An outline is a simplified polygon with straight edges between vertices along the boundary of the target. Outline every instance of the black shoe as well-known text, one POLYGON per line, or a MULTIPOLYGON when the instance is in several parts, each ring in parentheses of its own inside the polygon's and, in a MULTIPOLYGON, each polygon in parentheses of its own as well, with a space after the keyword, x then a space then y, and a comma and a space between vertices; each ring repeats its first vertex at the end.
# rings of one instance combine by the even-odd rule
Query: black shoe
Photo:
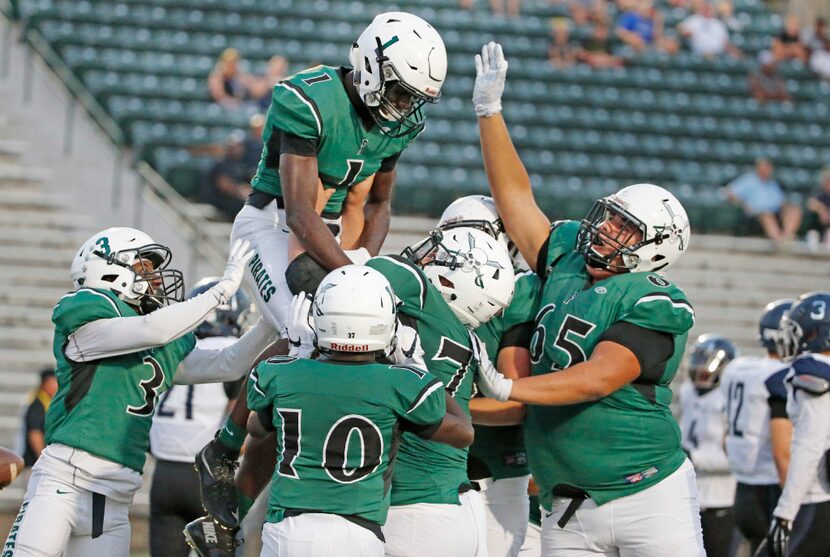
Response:
POLYGON ((201 557, 234 557, 237 545, 235 538, 236 528, 226 528, 206 515, 188 523, 183 531, 187 543, 201 557))
POLYGON ((202 505, 207 513, 221 525, 232 529, 238 526, 238 512, 234 482, 235 476, 235 470, 238 465, 237 460, 229 455, 219 452, 214 445, 219 442, 215 440, 207 444, 196 456, 195 465, 200 480, 202 505))

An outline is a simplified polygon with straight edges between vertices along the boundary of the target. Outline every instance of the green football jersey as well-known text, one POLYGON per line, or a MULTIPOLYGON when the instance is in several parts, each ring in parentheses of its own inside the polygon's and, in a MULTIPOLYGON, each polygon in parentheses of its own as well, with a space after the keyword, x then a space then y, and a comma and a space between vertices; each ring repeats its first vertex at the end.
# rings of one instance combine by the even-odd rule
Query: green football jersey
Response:
MULTIPOLYGON (((541 284, 541 280, 532 271, 517 275, 514 296, 502 315, 495 317, 474 331, 484 343, 488 357, 495 365, 501 348, 509 346, 519 346, 528 347, 529 341, 527 333, 532 327, 538 306, 541 284)), ((470 474, 475 479, 492 476, 495 480, 522 476, 530 474, 521 425, 495 427, 475 425, 475 440, 470 449, 469 457, 471 461, 470 474), (479 477, 474 476, 476 468, 480 469, 479 477)))
POLYGON ((414 132, 401 138, 389 138, 374 124, 368 128, 350 100, 341 80, 341 71, 349 71, 329 66, 317 66, 297 73, 275 85, 263 132, 264 147, 256 173, 251 183, 254 189, 276 196, 282 195, 279 171, 279 153, 268 146, 271 135, 283 131, 304 139, 315 140, 318 146, 317 160, 319 177, 325 189, 335 189, 323 212, 340 214, 349 187, 361 182, 378 171, 383 160, 399 153, 418 135, 414 132))
MULTIPOLYGON (((389 281, 397 298, 402 302, 399 311, 400 320, 418 331, 427 369, 444 383, 446 391, 452 396, 463 410, 468 413, 474 378, 477 368, 473 354, 469 332, 457 318, 439 292, 430 282, 419 267, 399 256, 381 256, 370 259, 366 264, 383 274, 389 281)), ((458 488, 469 481, 467 475, 467 449, 457 449, 444 444, 425 440, 410 433, 404 433, 393 476, 392 505, 404 505, 422 502, 431 503, 459 504, 458 488)))
POLYGON ((59 387, 46 415, 46 444, 57 443, 80 449, 142 473, 149 445, 149 435, 155 405, 159 395, 170 388, 176 368, 195 346, 196 338, 191 332, 164 346, 89 362, 75 362, 67 359, 64 352, 68 336, 87 323, 101 319, 136 316, 138 312, 110 291, 82 288, 62 297, 53 310, 52 319, 55 326, 53 353, 57 363, 56 374, 59 387))
POLYGON ((680 431, 669 409, 672 396, 669 386, 681 360, 688 333, 694 322, 694 313, 682 290, 659 275, 645 272, 625 273, 591 284, 583 256, 574 250, 579 222, 566 221, 554 224, 549 238, 540 306, 531 345, 532 373, 536 375, 555 372, 588 359, 603 333, 617 322, 625 322, 673 335, 675 352, 662 370, 648 370, 648 375, 597 401, 565 406, 528 406, 525 424, 525 436, 532 473, 540 489, 540 499, 545 509, 550 509, 552 488, 559 483, 574 486, 587 492, 598 505, 648 488, 674 472, 685 459, 680 443, 680 431))
POLYGON ((307 360, 281 356, 259 364, 250 376, 248 384, 248 404, 250 409, 259 413, 262 422, 269 419, 277 432, 278 460, 271 484, 267 516, 268 522, 280 522, 288 509, 356 516, 382 525, 385 521, 389 503, 389 477, 400 431, 409 425, 428 426, 440 423, 447 409, 441 382, 429 373, 414 367, 377 364, 307 360))

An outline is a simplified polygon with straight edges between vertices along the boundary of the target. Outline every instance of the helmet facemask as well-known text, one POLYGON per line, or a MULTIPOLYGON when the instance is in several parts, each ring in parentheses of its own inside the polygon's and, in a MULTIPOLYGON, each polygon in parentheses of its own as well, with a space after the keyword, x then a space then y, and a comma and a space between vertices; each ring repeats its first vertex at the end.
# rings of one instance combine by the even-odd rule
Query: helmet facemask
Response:
POLYGON ((779 333, 776 338, 777 353, 782 361, 789 361, 803 351, 803 341, 804 334, 801 325, 784 313, 779 324, 779 333))
MULTIPOLYGON (((108 264, 120 266, 132 272, 133 276, 132 292, 136 297, 124 296, 124 300, 139 307, 142 314, 147 314, 163 306, 182 301, 184 297, 184 281, 182 273, 177 269, 167 269, 172 259, 172 255, 168 247, 158 244, 148 244, 135 249, 122 250, 105 255, 103 251, 93 251, 93 254, 106 260, 108 264)), ((104 275, 101 280, 106 281, 108 276, 104 275)), ((117 275, 113 275, 113 280, 117 279, 117 275)))

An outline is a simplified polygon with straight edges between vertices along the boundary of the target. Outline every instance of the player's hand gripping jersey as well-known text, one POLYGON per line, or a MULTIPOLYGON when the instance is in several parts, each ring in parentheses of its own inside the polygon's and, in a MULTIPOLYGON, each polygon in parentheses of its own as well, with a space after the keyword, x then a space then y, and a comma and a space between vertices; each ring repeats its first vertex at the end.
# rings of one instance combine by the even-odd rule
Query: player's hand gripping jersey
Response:
MULTIPOLYGON (((365 264, 386 276, 402 305, 398 309, 401 322, 416 329, 419 335, 427 370, 442 381, 446 390, 468 415, 473 382, 476 369, 469 333, 450 309, 441 294, 428 280, 421 269, 407 260, 397 256, 379 256, 371 259, 365 264)), ((459 504, 458 488, 467 482, 467 449, 458 449, 423 439, 405 431, 393 474, 392 505, 404 505, 414 503, 434 503, 459 504)), ((412 347, 404 347, 405 352, 412 347)))
POLYGON ((539 274, 544 280, 531 348, 533 375, 555 372, 586 360, 600 340, 615 340, 602 335, 615 323, 629 324, 671 335, 674 341, 674 353, 658 355, 666 363, 642 371, 636 381, 597 401, 565 406, 528 406, 525 424, 525 441, 543 506, 550 510, 552 490, 558 483, 573 486, 586 491, 597 505, 640 491, 658 482, 679 468, 685 459, 680 443, 680 432, 669 408, 671 397, 669 385, 677 370, 694 316, 693 309, 679 288, 661 276, 645 272, 619 274, 591 285, 583 256, 574 249, 579 222, 565 221, 553 224, 549 239, 539 259, 539 274))
POLYGON ((257 412, 263 425, 272 424, 277 433, 279 448, 278 463, 272 479, 267 522, 281 522, 288 510, 304 510, 358 517, 380 525, 385 523, 389 500, 389 476, 400 429, 428 434, 439 426, 446 410, 445 397, 440 381, 430 374, 416 368, 377 364, 333 362, 277 357, 260 364, 251 374, 248 383, 248 404, 250 409, 257 412))
POLYGON ((417 131, 399 138, 390 137, 382 133, 367 114, 364 118, 359 114, 344 88, 342 80, 348 69, 328 66, 316 66, 293 75, 274 86, 271 104, 267 114, 263 135, 264 146, 256 174, 252 180, 252 188, 276 196, 283 196, 279 173, 279 159, 282 141, 294 141, 290 152, 317 157, 319 177, 325 189, 336 189, 324 210, 325 214, 339 215, 349 187, 360 182, 380 171, 388 171, 393 168, 398 156, 417 135, 417 131), (282 132, 294 137, 288 140, 282 132))

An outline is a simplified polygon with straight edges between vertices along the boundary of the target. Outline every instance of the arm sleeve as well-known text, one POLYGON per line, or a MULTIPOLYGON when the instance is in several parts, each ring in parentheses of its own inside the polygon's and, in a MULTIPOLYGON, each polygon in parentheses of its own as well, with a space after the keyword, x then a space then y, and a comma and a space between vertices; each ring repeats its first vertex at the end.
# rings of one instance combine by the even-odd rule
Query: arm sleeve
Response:
POLYGON ((69 336, 64 352, 68 359, 78 362, 87 362, 135 352, 165 345, 194 329, 220 304, 221 298, 212 288, 202 294, 183 302, 164 307, 144 316, 117 317, 92 321, 82 326, 69 336))
POLYGON ((694 309, 680 289, 659 275, 648 274, 643 276, 647 290, 638 292, 634 295, 626 295, 626 307, 623 313, 617 320, 634 324, 644 328, 667 333, 671 335, 678 335, 686 333, 694 324, 694 309), (660 290, 651 290, 657 285, 660 290))
POLYGON ((786 419, 790 418, 789 417, 786 410, 786 401, 771 397, 767 399, 770 410, 770 419, 782 418, 786 419))
POLYGON ((214 350, 194 348, 181 363, 174 377, 174 384, 188 384, 232 381, 240 378, 250 369, 257 356, 275 340, 276 332, 271 326, 268 320, 261 317, 255 326, 236 342, 220 350, 214 350))
POLYGON ((379 172, 383 173, 392 171, 396 166, 397 162, 403 152, 401 151, 397 153, 386 158, 382 161, 378 171, 379 172))
POLYGON ((390 382, 394 386, 397 397, 397 410, 400 418, 417 425, 430 425, 441 421, 446 411, 446 403, 443 383, 437 378, 431 374, 418 368, 407 366, 391 366, 390 370, 393 374, 390 378, 390 382))
POLYGON ((316 157, 319 151, 319 140, 316 138, 304 138, 288 132, 279 131, 280 136, 279 153, 283 153, 294 154, 302 156, 311 156, 316 157))
POLYGON ((674 352, 674 340, 672 335, 623 321, 617 321, 603 333, 598 342, 611 341, 626 347, 635 355, 640 365, 640 378, 646 380, 657 382, 663 374, 666 362, 671 358, 674 352))
POLYGON ((825 450, 824 441, 827 437, 830 426, 830 394, 812 395, 802 390, 794 390, 793 395, 799 397, 798 415, 794 417, 794 427, 791 448, 791 458, 783 491, 773 514, 785 520, 794 519, 809 488, 816 479, 818 467, 825 450))
POLYGON ((498 349, 500 350, 509 347, 515 347, 528 348, 534 329, 534 322, 527 322, 515 325, 504 332, 501 338, 498 349))

